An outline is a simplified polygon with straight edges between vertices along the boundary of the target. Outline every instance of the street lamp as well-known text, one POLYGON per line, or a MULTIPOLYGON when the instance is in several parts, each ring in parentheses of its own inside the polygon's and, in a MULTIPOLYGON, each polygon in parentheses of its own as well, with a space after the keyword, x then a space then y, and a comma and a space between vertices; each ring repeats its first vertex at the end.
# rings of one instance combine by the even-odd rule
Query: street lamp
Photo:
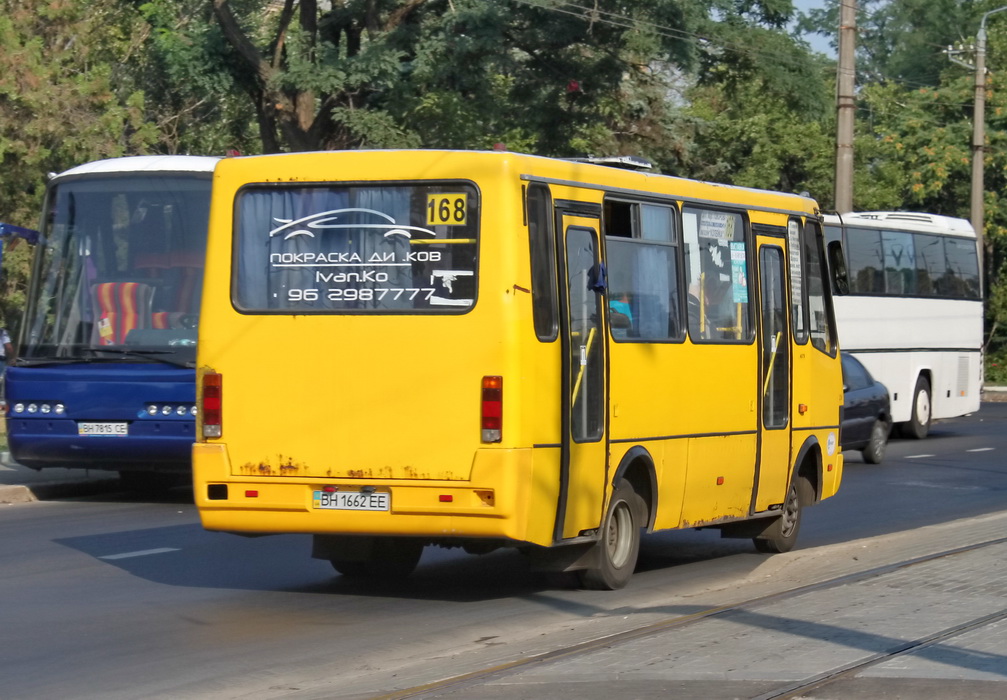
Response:
POLYGON ((971 221, 977 237, 980 272, 984 271, 984 190, 985 84, 986 20, 992 15, 1007 10, 1007 6, 1003 6, 983 14, 977 35, 975 77, 975 95, 972 149, 971 202, 971 221))

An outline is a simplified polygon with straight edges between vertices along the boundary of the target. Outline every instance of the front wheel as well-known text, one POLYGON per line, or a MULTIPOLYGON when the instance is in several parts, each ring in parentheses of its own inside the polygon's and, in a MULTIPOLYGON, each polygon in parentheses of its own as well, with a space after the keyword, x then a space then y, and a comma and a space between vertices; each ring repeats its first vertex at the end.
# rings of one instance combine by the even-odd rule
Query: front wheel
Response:
POLYGON ((598 559, 596 566, 578 572, 582 587, 599 590, 613 590, 623 588, 633 575, 639 554, 640 534, 646 508, 643 501, 628 482, 623 481, 615 488, 603 525, 600 542, 596 543, 598 559))
POLYGON ((931 388, 929 381, 921 375, 917 381, 914 393, 910 420, 902 425, 902 432, 905 436, 917 439, 921 439, 927 436, 932 419, 931 388))
POLYGON ((758 551, 766 553, 782 553, 790 551, 796 543, 802 516, 802 508, 801 493, 805 490, 810 491, 810 484, 800 483, 806 481, 803 477, 799 477, 790 484, 781 514, 771 526, 761 535, 753 539, 754 545, 758 551))

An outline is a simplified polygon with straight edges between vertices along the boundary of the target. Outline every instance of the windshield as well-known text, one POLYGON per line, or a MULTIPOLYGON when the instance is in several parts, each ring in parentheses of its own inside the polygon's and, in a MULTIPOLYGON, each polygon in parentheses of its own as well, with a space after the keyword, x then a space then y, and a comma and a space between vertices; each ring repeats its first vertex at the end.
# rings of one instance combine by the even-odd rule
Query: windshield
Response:
POLYGON ((93 175, 60 183, 49 189, 44 212, 43 229, 27 311, 24 345, 17 354, 25 364, 43 361, 98 361, 163 362, 184 365, 194 364, 211 183, 208 173, 161 174, 131 173, 126 176, 93 175))
POLYGON ((475 303, 478 199, 475 187, 467 183, 423 183, 403 185, 332 186, 257 186, 244 188, 237 198, 235 238, 235 306, 244 312, 301 313, 464 313, 475 303))

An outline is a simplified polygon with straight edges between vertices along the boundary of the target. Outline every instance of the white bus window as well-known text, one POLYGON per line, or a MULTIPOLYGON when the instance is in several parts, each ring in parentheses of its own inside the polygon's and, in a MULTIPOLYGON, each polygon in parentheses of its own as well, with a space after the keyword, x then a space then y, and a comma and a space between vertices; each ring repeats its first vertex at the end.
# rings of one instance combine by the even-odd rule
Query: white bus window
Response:
POLYGON ((884 273, 885 293, 893 296, 913 295, 917 294, 915 257, 913 241, 913 235, 907 232, 893 231, 882 231, 882 244, 884 255, 884 273))
POLYGON ((867 229, 847 229, 845 244, 851 292, 855 294, 879 294, 884 292, 884 286, 882 273, 884 260, 881 244, 881 236, 879 230, 867 229))
POLYGON ((944 242, 946 265, 943 276, 938 285, 939 295, 955 298, 981 299, 979 283, 978 265, 975 240, 945 237, 944 242))
POLYGON ((917 284, 917 290, 920 296, 935 296, 937 284, 942 276, 945 265, 944 248, 942 237, 928 234, 915 234, 914 242, 917 284))

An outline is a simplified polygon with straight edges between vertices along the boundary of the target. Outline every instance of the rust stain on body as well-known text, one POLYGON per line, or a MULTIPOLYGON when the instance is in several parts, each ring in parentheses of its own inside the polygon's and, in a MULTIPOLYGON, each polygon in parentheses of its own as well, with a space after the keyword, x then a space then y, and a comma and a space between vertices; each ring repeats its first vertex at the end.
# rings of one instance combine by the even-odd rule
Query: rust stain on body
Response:
POLYGON ((279 455, 276 467, 271 460, 267 460, 257 463, 249 462, 242 465, 238 470, 243 474, 251 476, 295 476, 305 467, 295 462, 292 458, 286 457, 279 455))

